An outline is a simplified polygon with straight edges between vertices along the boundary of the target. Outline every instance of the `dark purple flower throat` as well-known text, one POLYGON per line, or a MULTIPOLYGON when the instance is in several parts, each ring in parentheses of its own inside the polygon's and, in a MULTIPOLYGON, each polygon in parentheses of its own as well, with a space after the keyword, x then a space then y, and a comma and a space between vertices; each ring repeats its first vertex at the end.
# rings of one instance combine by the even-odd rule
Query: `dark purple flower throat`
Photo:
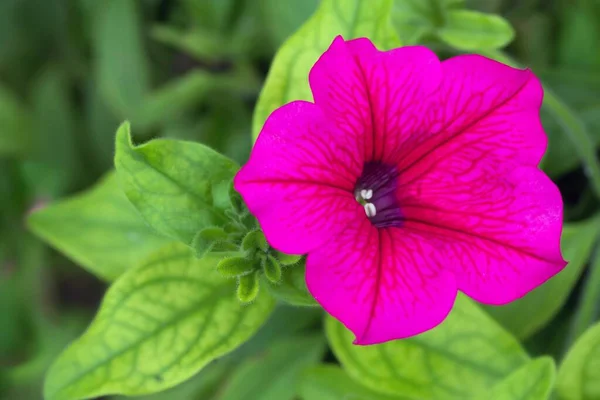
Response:
POLYGON ((398 227, 402 225, 403 220, 399 205, 396 196, 396 191, 398 187, 398 172, 395 166, 387 165, 380 162, 366 162, 361 175, 357 181, 354 193, 356 199, 364 208, 366 214, 374 226, 378 228, 393 227, 398 227))

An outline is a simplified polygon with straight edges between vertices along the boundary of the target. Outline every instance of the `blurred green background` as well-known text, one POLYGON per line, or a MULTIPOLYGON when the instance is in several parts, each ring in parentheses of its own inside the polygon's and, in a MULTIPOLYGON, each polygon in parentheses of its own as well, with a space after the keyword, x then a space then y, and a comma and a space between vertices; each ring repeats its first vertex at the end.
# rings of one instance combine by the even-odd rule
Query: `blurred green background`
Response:
MULTIPOLYGON (((43 374, 59 351, 82 331, 92 317, 107 285, 28 233, 24 220, 31 210, 90 187, 112 166, 114 133, 121 120, 130 119, 138 143, 157 136, 202 141, 243 164, 251 149, 252 111, 276 49, 311 15, 320 1, 316 0, 0 0, 0 399, 40 399, 43 374)), ((395 1, 394 23, 404 43, 426 43, 444 57, 466 51, 494 52, 514 37, 509 31, 499 43, 488 44, 501 34, 488 32, 503 25, 470 26, 474 30, 463 32, 442 14, 436 14, 435 4, 440 2, 503 16, 515 28, 514 40, 504 49, 512 58, 534 70, 557 97, 560 105, 543 110, 544 125, 550 137, 550 148, 543 167, 559 185, 565 199, 565 218, 571 222, 589 218, 599 207, 592 182, 585 174, 594 174, 593 168, 582 166, 581 158, 591 159, 600 141, 600 0, 439 0, 395 1)), ((269 326, 254 346, 260 348, 272 333, 318 325, 318 313, 297 310, 269 326)), ((206 381, 219 382, 219 371, 213 368, 215 377, 186 385, 187 392, 167 395, 169 399, 203 399, 206 381)), ((585 274, 560 315, 568 314, 586 278, 585 274)))

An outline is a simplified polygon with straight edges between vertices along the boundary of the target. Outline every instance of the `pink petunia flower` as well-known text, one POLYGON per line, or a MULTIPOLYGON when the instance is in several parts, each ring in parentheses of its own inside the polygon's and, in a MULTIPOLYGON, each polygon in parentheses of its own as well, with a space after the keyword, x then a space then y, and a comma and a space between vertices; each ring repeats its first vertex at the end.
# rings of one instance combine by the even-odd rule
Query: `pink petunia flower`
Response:
POLYGON ((566 265, 559 248, 562 225, 562 201, 558 189, 538 167, 548 141, 538 118, 544 90, 530 70, 515 69, 477 55, 458 56, 442 62, 428 48, 417 46, 379 52, 367 38, 347 41, 338 36, 312 68, 309 79, 315 102, 294 101, 274 111, 266 122, 248 161, 235 178, 235 186, 260 224, 271 246, 287 254, 307 254, 306 279, 308 288, 319 304, 356 334, 356 344, 371 344, 416 335, 440 324, 452 308, 458 289, 479 302, 498 305, 513 301, 545 282, 566 265))

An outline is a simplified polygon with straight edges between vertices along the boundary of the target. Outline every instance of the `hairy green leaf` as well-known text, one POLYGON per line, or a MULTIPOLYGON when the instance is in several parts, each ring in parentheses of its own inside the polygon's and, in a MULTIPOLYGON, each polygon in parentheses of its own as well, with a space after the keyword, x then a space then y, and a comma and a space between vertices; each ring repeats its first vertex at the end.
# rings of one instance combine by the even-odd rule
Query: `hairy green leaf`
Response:
POLYGON ((559 369, 556 386, 556 390, 561 400, 595 400, 600 399, 600 323, 595 325, 587 331, 582 336, 569 351, 566 356, 559 369))
POLYGON ((262 357, 251 359, 242 363, 232 376, 222 395, 215 400, 293 400, 297 393, 298 380, 300 372, 305 368, 318 362, 321 358, 325 350, 325 344, 322 335, 314 335, 291 337, 276 342, 270 346, 262 357))
POLYGON ((531 335, 541 328, 556 315, 566 301, 569 294, 579 278, 589 258, 595 242, 600 233, 600 215, 587 221, 564 225, 561 241, 563 255, 569 263, 563 270, 544 284, 522 298, 503 306, 485 306, 486 311, 495 319, 516 336, 520 338, 525 338, 531 335))
POLYGON ((117 130, 115 164, 124 192, 150 226, 165 235, 190 245, 197 232, 204 228, 223 224, 225 220, 224 212, 213 206, 212 186, 231 180, 238 167, 235 163, 211 149, 198 143, 163 139, 153 140, 142 145, 134 146, 131 140, 129 123, 125 123, 117 130))
POLYGON ((127 270, 136 265, 150 254, 167 243, 169 239, 160 236, 149 228, 122 192, 115 173, 111 172, 92 188, 82 193, 35 211, 28 219, 30 229, 37 235, 99 277, 106 280, 114 280, 127 270))
POLYGON ((421 399, 464 399, 476 393, 489 389, 527 361, 528 357, 517 341, 499 326, 470 300, 460 294, 452 311, 444 322, 430 331, 408 339, 392 341, 382 344, 364 347, 352 345, 354 335, 335 319, 328 317, 326 323, 326 333, 332 349, 344 368, 352 378, 377 392, 393 395, 400 393, 405 396, 421 399))
POLYGON ((514 31, 509 22, 499 16, 467 10, 453 10, 448 12, 445 24, 442 28, 438 30, 438 37, 449 45, 461 50, 497 49, 505 46, 511 42, 515 35, 514 31))
POLYGON ((556 373, 556 369, 554 361, 551 357, 542 357, 531 361, 521 367, 491 389, 484 398, 496 400, 546 400, 550 398, 556 373))
POLYGON ((314 15, 294 34, 280 48, 275 57, 255 110, 253 122, 253 137, 257 137, 268 115, 275 109, 292 100, 310 100, 312 97, 308 83, 309 71, 320 55, 326 50, 337 35, 341 35, 346 39, 367 36, 381 49, 388 49, 399 45, 399 41, 391 25, 391 0, 323 0, 314 15))
POLYGON ((337 366, 329 365, 321 365, 307 369, 300 379, 299 389, 302 400, 338 400, 342 399, 355 400, 403 400, 407 399, 396 396, 390 396, 372 391, 366 387, 359 384, 351 379, 342 369, 337 366))
POLYGON ((216 259, 207 258, 198 261, 189 248, 179 244, 171 244, 158 251, 138 267, 125 273, 108 291, 98 314, 86 333, 63 353, 49 370, 43 391, 47 400, 76 400, 110 394, 139 395, 151 393, 171 387, 187 379, 211 361, 231 351, 250 338, 264 322, 273 309, 273 300, 268 296, 258 296, 251 305, 242 305, 235 297, 235 282, 222 278, 215 270, 216 259))

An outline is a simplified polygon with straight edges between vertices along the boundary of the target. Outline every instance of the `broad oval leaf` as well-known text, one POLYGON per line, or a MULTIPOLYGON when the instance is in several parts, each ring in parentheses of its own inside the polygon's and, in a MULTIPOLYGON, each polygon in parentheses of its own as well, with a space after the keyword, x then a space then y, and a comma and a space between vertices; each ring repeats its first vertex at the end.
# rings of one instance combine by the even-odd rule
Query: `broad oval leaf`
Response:
POLYGON ((206 227, 222 225, 225 221, 223 211, 216 208, 213 203, 213 187, 233 178, 238 166, 226 157, 199 143, 164 139, 153 140, 142 145, 134 146, 131 140, 130 127, 129 123, 123 123, 116 133, 116 145, 115 166, 125 194, 150 226, 166 236, 179 240, 189 245, 197 232, 206 227))
POLYGON ((409 397, 421 399, 464 399, 476 393, 489 389, 527 361, 528 357, 517 341, 499 326, 476 305, 463 295, 459 295, 452 311, 444 322, 430 331, 414 337, 366 347, 352 345, 354 335, 335 319, 328 317, 326 323, 326 333, 332 349, 344 368, 352 378, 375 391, 391 395, 400 394, 409 397))
POLYGON ((216 400, 291 400, 296 398, 299 375, 303 369, 315 364, 321 359, 325 350, 325 342, 322 335, 290 337, 273 343, 262 356, 244 361, 233 374, 230 380, 220 396, 216 400))
POLYGON ((301 378, 299 386, 300 395, 303 400, 338 400, 342 399, 355 400, 404 400, 407 399, 396 396, 390 396, 372 391, 366 387, 359 384, 351 379, 340 367, 332 365, 322 365, 307 369, 301 378))
POLYGON ((514 30, 508 21, 499 16, 467 10, 450 10, 447 15, 444 26, 437 32, 440 39, 451 46, 461 50, 497 49, 503 47, 511 42, 515 35, 514 30))
POLYGON ((122 192, 115 173, 111 171, 93 187, 85 192, 35 211, 28 219, 28 225, 34 233, 102 279, 112 281, 128 269, 138 264, 151 253, 169 242, 167 238, 157 235, 144 221, 122 192))
POLYGON ((318 58, 330 45, 336 36, 341 35, 346 39, 361 37, 369 37, 381 50, 399 46, 400 43, 391 24, 392 0, 323 0, 315 13, 301 28, 286 41, 276 54, 256 107, 253 120, 253 138, 257 137, 263 124, 270 113, 284 104, 293 100, 310 100, 312 97, 308 83, 309 71, 318 58))
POLYGON ((556 386, 556 390, 561 400, 595 400, 600 399, 600 322, 587 331, 582 336, 569 351, 566 356, 559 369, 556 386))
POLYGON ((533 360, 521 367, 491 389, 483 398, 497 400, 545 400, 549 399, 552 392, 556 371, 554 360, 550 357, 543 357, 533 360))
POLYGON ((139 395, 151 393, 171 387, 187 379, 211 361, 231 351, 250 338, 266 320, 273 308, 273 299, 263 292, 249 305, 243 305, 235 298, 235 282, 221 277, 215 270, 216 259, 196 259, 190 249, 180 244, 171 244, 161 249, 138 267, 125 273, 107 292, 98 314, 84 335, 63 352, 50 369, 45 382, 44 392, 46 400, 76 400, 110 394, 139 395))
POLYGON ((595 242, 600 233, 600 215, 586 221, 564 225, 561 242, 564 258, 570 262, 562 271, 551 279, 522 298, 503 306, 485 306, 486 311, 503 326, 517 337, 523 339, 528 337, 540 329, 553 318, 564 304, 580 276, 589 258, 595 242))

